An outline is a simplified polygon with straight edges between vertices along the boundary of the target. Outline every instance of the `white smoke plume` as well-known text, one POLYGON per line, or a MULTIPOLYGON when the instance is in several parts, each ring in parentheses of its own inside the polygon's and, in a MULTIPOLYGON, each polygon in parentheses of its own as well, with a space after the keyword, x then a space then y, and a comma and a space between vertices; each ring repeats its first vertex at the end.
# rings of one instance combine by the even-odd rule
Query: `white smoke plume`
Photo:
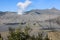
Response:
POLYGON ((18 14, 22 15, 25 10, 32 2, 29 0, 24 1, 26 2, 20 2, 17 4, 18 8, 18 14))

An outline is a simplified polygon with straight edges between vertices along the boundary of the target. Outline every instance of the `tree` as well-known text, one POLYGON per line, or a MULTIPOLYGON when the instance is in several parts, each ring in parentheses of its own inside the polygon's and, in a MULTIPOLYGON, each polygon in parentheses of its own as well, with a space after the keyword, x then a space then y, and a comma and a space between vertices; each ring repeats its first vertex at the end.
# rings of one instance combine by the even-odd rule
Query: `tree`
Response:
MULTIPOLYGON (((38 36, 32 35, 31 37, 29 34, 31 30, 31 28, 27 27, 23 30, 25 31, 23 31, 20 29, 15 29, 9 28, 9 34, 11 35, 8 36, 8 40, 43 40, 43 34, 42 33, 38 33, 38 36)), ((44 40, 49 40, 48 36, 47 34, 44 40)))
POLYGON ((44 40, 49 40, 48 36, 47 34, 44 40))
POLYGON ((19 30, 20 29, 14 30, 11 28, 9 28, 9 34, 11 35, 8 36, 8 40, 25 40, 29 39, 30 36, 29 36, 28 32, 29 28, 27 26, 24 30, 24 32, 19 30))
POLYGON ((0 40, 4 40, 3 39, 1 35, 0 33, 0 40))

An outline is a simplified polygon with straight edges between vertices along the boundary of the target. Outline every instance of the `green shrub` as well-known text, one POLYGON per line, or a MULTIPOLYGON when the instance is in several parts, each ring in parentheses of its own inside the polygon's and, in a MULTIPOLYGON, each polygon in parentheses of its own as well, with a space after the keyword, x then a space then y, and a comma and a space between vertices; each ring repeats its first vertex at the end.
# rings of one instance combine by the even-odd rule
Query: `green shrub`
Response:
MULTIPOLYGON (((21 29, 15 29, 9 28, 9 34, 11 35, 8 36, 8 40, 43 40, 43 38, 42 33, 38 33, 38 36, 36 38, 34 35, 32 36, 29 35, 29 31, 32 29, 28 27, 27 26, 24 30, 23 32, 21 29)), ((47 35, 44 40, 49 40, 48 35, 47 35)))
POLYGON ((3 39, 1 35, 0 33, 0 40, 4 40, 3 39))

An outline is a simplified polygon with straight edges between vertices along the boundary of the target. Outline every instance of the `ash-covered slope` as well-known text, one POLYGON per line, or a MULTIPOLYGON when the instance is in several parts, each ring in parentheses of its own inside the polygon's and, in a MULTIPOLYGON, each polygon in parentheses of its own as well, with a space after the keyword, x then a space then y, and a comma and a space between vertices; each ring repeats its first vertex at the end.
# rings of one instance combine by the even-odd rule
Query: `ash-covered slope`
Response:
POLYGON ((38 10, 38 9, 25 12, 25 14, 23 15, 19 15, 15 12, 0 12, 1 18, 0 16, 0 21, 3 22, 19 22, 24 20, 25 21, 32 20, 30 21, 37 20, 35 21, 43 20, 47 20, 49 17, 49 13, 52 19, 53 18, 54 18, 60 14, 60 10, 58 10, 54 8, 50 9, 38 10))
POLYGON ((60 14, 60 10, 57 9, 53 7, 54 8, 48 9, 43 9, 41 10, 37 9, 29 11, 26 13, 33 14, 60 14))
MULTIPOLYGON (((18 27, 19 25, 20 24, 25 26, 29 24, 32 28, 34 25, 37 27, 37 29, 40 28, 45 28, 49 27, 50 23, 49 25, 49 21, 47 23, 46 20, 56 19, 54 18, 58 18, 56 17, 60 16, 59 14, 60 14, 60 12, 59 12, 60 10, 54 9, 56 8, 52 8, 52 9, 39 10, 38 9, 25 12, 25 14, 23 15, 19 15, 15 12, 0 12, 0 31, 2 31, 8 30, 8 27, 18 27), (40 24, 41 24, 41 25, 40 26, 40 24), (3 30, 3 29, 4 29, 5 30, 3 30)), ((60 25, 59 25, 55 22, 56 23, 50 22, 53 24, 54 24, 55 29, 57 26, 59 28, 60 25)))

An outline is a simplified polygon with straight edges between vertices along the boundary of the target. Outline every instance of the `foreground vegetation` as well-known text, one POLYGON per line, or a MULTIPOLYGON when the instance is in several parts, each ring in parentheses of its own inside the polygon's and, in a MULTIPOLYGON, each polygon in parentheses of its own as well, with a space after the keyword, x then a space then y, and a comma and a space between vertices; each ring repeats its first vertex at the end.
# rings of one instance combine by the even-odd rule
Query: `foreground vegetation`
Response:
MULTIPOLYGON (((18 28, 18 29, 9 28, 9 34, 7 38, 8 38, 8 40, 49 40, 48 35, 45 35, 47 36, 43 39, 43 35, 42 37, 43 34, 42 33, 38 33, 38 36, 32 35, 32 37, 29 33, 33 30, 31 28, 27 27, 25 28, 24 28, 23 32, 22 30, 18 28)), ((1 36, 0 34, 0 40, 3 40, 1 36)))

